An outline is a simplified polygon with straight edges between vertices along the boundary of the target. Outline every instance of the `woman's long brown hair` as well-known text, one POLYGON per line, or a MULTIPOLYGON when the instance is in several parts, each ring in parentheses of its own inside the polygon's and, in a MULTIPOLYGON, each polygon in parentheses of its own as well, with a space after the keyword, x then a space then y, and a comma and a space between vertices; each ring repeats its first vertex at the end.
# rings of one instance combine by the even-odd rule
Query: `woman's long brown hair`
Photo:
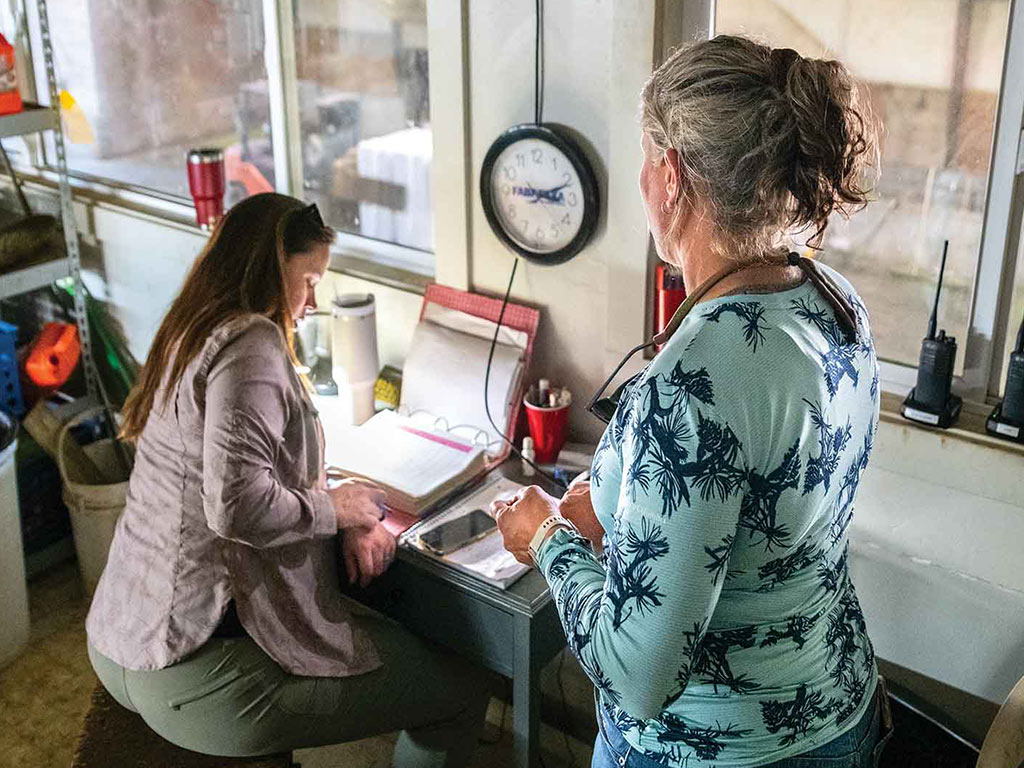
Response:
POLYGON ((334 235, 331 229, 323 225, 318 213, 306 207, 300 200, 275 193, 254 195, 235 205, 222 219, 193 265, 179 294, 172 304, 155 337, 138 380, 123 408, 122 438, 137 440, 153 407, 164 407, 166 395, 174 390, 188 365, 200 352, 211 333, 226 321, 249 313, 262 314, 279 324, 291 350, 293 326, 284 284, 284 263, 291 254, 305 251, 317 243, 331 243, 334 235))

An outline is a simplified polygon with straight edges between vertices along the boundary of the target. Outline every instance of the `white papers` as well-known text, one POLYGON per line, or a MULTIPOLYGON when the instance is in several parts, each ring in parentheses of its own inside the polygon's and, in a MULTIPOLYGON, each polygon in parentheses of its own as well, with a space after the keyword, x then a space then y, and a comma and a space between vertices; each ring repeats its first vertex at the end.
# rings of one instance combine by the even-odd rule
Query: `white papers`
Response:
POLYGON ((504 548, 502 535, 496 530, 481 539, 466 546, 447 556, 446 560, 476 573, 493 582, 501 582, 504 587, 529 570, 529 566, 522 565, 504 548))
POLYGON ((388 488, 388 504, 411 514, 419 514, 430 503, 451 490, 453 485, 462 481, 483 468, 483 449, 453 435, 426 429, 391 411, 383 411, 361 426, 336 431, 326 445, 325 458, 327 465, 338 469, 349 475, 368 478, 388 488))
MULTIPOLYGON (((484 339, 490 342, 494 337, 497 324, 485 318, 476 316, 457 309, 430 302, 425 307, 423 313, 423 320, 484 339)), ((529 338, 526 332, 503 324, 498 335, 497 343, 516 347, 525 351, 529 338)))
MULTIPOLYGON (((482 432, 488 443, 497 444, 501 439, 491 426, 486 413, 483 395, 490 341, 481 337, 464 333, 424 320, 417 327, 403 372, 401 411, 408 414, 424 411, 441 420, 437 425, 471 441, 482 432)), ((516 389, 522 370, 522 351, 514 346, 499 344, 495 348, 488 390, 491 415, 503 434, 507 433, 512 394, 516 389)))
POLYGON ((413 547, 427 554, 467 572, 501 589, 505 589, 530 570, 529 566, 520 563, 504 549, 502 537, 497 530, 479 540, 441 558, 419 545, 419 537, 437 526, 470 513, 478 508, 488 512, 491 501, 502 496, 511 497, 520 489, 521 485, 500 476, 449 508, 410 528, 400 539, 400 544, 413 547))

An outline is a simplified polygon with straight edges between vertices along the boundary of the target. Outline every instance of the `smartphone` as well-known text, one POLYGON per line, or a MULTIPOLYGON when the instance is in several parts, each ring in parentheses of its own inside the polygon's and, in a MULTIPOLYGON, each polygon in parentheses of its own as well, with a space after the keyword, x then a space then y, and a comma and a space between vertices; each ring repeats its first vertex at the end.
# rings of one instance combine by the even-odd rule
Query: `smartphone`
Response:
POLYGON ((447 555, 481 538, 491 532, 496 526, 494 519, 481 509, 474 509, 468 514, 437 526, 419 536, 419 540, 422 545, 434 553, 442 556, 447 555))

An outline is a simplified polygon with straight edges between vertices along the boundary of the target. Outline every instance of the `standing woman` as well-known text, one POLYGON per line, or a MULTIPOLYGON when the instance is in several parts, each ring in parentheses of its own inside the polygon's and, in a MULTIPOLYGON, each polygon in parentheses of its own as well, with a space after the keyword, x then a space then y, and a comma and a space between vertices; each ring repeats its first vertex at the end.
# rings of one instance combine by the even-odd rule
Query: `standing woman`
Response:
POLYGON ((333 234, 314 207, 279 194, 261 194, 240 202, 224 217, 196 262, 157 333, 139 381, 124 408, 124 435, 138 443, 127 502, 87 619, 90 660, 103 685, 120 704, 136 712, 161 736, 186 749, 222 756, 260 755, 334 743, 405 728, 394 754, 394 766, 463 766, 471 754, 486 706, 486 686, 475 675, 386 620, 356 609, 340 595, 337 537, 351 579, 366 582, 382 573, 394 555, 395 541, 380 523, 384 492, 366 481, 347 480, 328 490, 323 477, 323 433, 305 385, 294 370, 293 324, 315 305, 315 287, 326 271, 333 234))
POLYGON ((867 314, 853 287, 836 272, 786 252, 783 235, 794 228, 808 228, 816 245, 831 215, 866 203, 857 175, 873 151, 873 138, 847 71, 839 62, 807 59, 788 49, 773 50, 740 37, 722 36, 679 49, 655 72, 643 90, 641 191, 659 256, 682 272, 690 296, 664 336, 658 357, 618 392, 617 407, 593 408, 611 419, 593 461, 590 484, 574 487, 560 502, 531 487, 511 503, 494 505, 507 548, 537 565, 550 584, 571 647, 597 689, 599 730, 593 764, 602 768, 707 767, 839 768, 877 765, 886 711, 863 615, 847 567, 847 540, 857 486, 871 450, 878 418, 878 370, 867 314))

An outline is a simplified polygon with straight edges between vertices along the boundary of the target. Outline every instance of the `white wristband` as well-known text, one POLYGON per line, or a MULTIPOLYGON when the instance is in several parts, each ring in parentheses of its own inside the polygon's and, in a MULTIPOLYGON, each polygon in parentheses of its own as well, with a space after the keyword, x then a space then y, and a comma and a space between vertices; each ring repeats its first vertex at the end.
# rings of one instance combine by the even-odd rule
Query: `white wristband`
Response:
POLYGON ((541 523, 529 544, 528 548, 531 556, 535 563, 537 562, 539 549, 546 537, 548 532, 554 528, 561 527, 571 530, 576 530, 574 525, 567 519, 559 515, 551 515, 541 523))

